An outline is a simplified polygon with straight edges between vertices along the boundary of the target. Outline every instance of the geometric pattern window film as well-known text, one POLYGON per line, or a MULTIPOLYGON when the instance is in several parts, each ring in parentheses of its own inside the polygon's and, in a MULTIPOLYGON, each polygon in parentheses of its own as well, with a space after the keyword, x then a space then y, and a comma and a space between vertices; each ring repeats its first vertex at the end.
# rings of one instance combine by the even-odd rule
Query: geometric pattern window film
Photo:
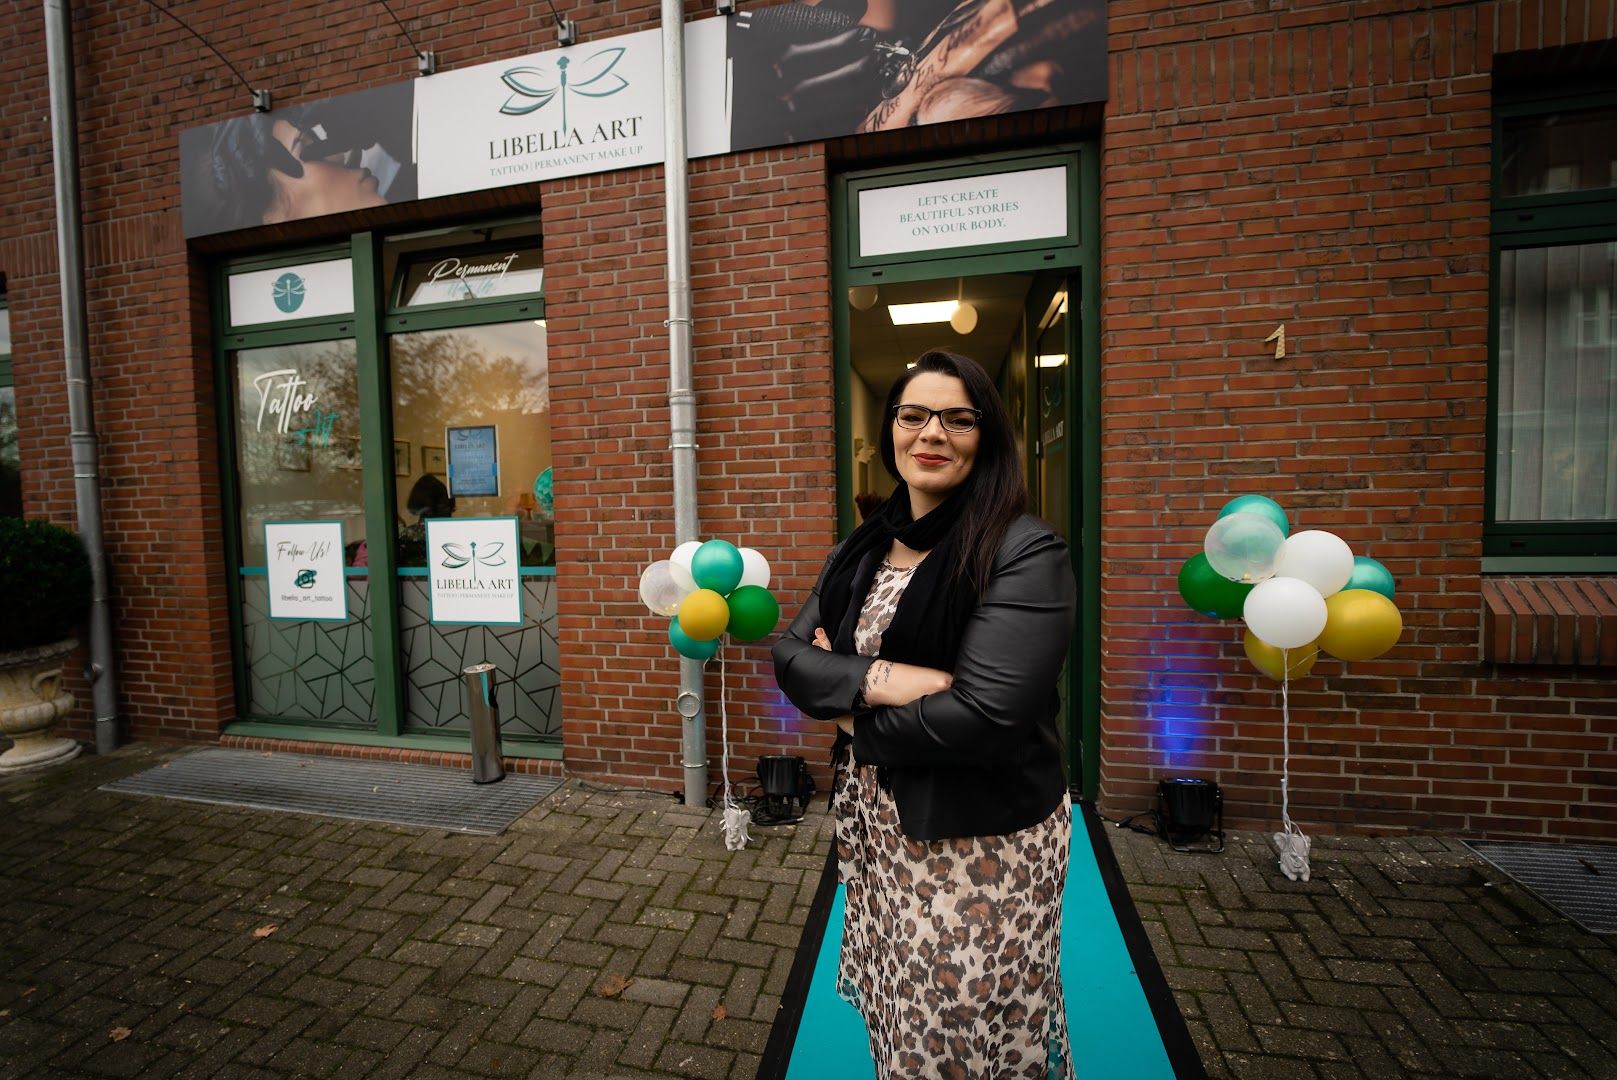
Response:
POLYGON ((430 622, 428 578, 413 576, 400 578, 400 623, 406 674, 406 712, 404 729, 416 733, 467 732, 469 723, 464 708, 463 669, 487 661, 498 668, 497 697, 502 738, 553 741, 561 736, 558 652, 554 578, 547 575, 522 577, 522 622, 521 626, 435 625, 430 622))
POLYGON ((346 577, 348 622, 275 621, 268 615, 268 578, 264 575, 242 576, 242 626, 248 677, 248 712, 252 717, 313 721, 375 728, 375 681, 371 647, 368 577, 346 577))

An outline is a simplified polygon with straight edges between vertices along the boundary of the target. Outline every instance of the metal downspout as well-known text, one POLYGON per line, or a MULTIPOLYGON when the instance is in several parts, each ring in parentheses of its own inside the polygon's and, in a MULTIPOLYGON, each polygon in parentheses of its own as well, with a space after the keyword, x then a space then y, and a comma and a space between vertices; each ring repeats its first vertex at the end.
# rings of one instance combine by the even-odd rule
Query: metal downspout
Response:
POLYGON ((93 594, 89 620, 89 666, 86 673, 91 685, 97 753, 106 754, 117 748, 118 739, 111 620, 100 504, 100 481, 89 377, 78 156, 70 12, 67 0, 45 0, 46 40, 64 354, 70 427, 70 441, 79 534, 88 552, 93 572, 93 594))
MULTIPOLYGON (((668 329, 670 361, 669 390, 676 544, 698 539, 696 436, 696 407, 693 378, 685 85, 684 8, 680 0, 661 0, 665 126, 665 213, 667 244, 668 329)), ((681 657, 680 692, 676 702, 683 728, 682 755, 685 806, 704 806, 708 788, 702 662, 681 657)))

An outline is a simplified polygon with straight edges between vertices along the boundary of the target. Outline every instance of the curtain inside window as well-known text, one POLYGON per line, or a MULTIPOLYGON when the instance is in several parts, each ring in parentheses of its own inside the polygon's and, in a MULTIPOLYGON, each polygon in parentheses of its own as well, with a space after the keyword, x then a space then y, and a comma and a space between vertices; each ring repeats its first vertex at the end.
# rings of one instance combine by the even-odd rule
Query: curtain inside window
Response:
POLYGON ((1500 522, 1595 521, 1617 519, 1617 309, 1617 241, 1502 251, 1499 290, 1498 423, 1495 517, 1500 522))

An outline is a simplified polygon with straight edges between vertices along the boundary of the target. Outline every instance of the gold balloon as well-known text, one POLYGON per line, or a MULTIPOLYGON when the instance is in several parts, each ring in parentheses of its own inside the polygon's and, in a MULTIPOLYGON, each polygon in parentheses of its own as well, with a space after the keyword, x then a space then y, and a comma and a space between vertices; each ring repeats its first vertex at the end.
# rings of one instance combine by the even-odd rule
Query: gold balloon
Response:
POLYGON ((1367 589, 1347 589, 1326 598, 1327 625, 1315 643, 1331 656, 1348 661, 1371 660, 1388 651, 1400 638, 1403 624, 1399 610, 1392 600, 1381 594, 1367 589))
POLYGON ((1283 665, 1289 666, 1289 679, 1296 680, 1310 674, 1317 660, 1319 651, 1317 646, 1310 644, 1284 651, 1264 642, 1249 630, 1245 633, 1244 644, 1246 655, 1257 669, 1275 681, 1283 681, 1283 665))
POLYGON ((723 596, 713 590, 699 589, 686 596, 680 603, 677 614, 680 627, 687 636, 696 641, 709 641, 717 638, 726 630, 729 617, 728 606, 723 596))

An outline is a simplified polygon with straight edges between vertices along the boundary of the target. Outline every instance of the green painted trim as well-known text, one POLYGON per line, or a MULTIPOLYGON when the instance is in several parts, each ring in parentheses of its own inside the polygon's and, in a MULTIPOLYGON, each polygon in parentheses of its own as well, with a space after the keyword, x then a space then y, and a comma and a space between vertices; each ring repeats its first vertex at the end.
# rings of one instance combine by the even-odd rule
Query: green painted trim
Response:
POLYGON ((949 258, 903 263, 872 265, 860 268, 845 268, 844 285, 876 284, 968 276, 986 276, 995 274, 1036 272, 1061 269, 1075 269, 1081 264, 1077 248, 1036 250, 1018 253, 988 255, 965 258, 949 258))
MULTIPOLYGON (((236 721, 225 726, 223 734, 237 736, 369 746, 376 746, 432 750, 441 752, 470 753, 470 737, 465 733, 457 732, 435 735, 412 734, 384 735, 359 729, 318 728, 262 721, 236 721)), ((563 760, 562 742, 522 739, 501 733, 501 754, 506 757, 550 760, 563 760)))
POLYGON ((226 264, 214 266, 209 282, 215 381, 216 428, 226 562, 226 585, 236 712, 248 712, 250 680, 247 666, 241 578, 240 490, 237 472, 236 420, 234 371, 230 361, 230 353, 239 346, 226 341, 226 264))
POLYGON ((1080 149, 1078 222, 1084 241, 1080 246, 1080 301, 1075 312, 1069 306, 1069 327, 1075 313, 1081 327, 1078 355, 1081 359, 1079 399, 1083 408, 1078 426, 1080 445, 1079 498, 1072 504, 1079 508, 1081 521, 1079 574, 1080 592, 1079 629, 1075 655, 1081 657, 1079 694, 1082 795, 1087 801, 1098 799, 1101 749, 1102 600, 1101 551, 1101 371, 1100 288, 1099 147, 1091 142, 1080 149))
POLYGON ((294 325, 274 326, 256 330, 238 331, 221 330, 219 340, 227 351, 261 348, 353 338, 357 320, 349 315, 336 319, 310 321, 294 325))
POLYGON ((1482 560, 1482 574, 1515 574, 1617 574, 1617 556, 1601 556, 1587 557, 1567 556, 1547 557, 1491 556, 1485 555, 1482 560))
POLYGON ((854 530, 858 521, 853 496, 853 466, 851 450, 851 357, 847 289, 852 282, 847 269, 847 247, 843 228, 847 207, 846 184, 840 177, 831 187, 832 290, 830 300, 832 318, 833 362, 834 427, 836 536, 843 540, 854 530))
POLYGON ((382 320, 385 333, 395 333, 464 327, 525 320, 541 319, 545 317, 545 304, 542 298, 534 297, 529 299, 470 302, 461 306, 435 306, 431 308, 407 309, 403 312, 389 314, 382 320))
POLYGON ((319 247, 244 256, 223 260, 217 265, 225 281, 233 274, 273 269, 285 266, 339 259, 351 257, 348 244, 323 244, 319 247))
POLYGON ((356 314, 355 335, 358 369, 361 457, 365 475, 364 498, 367 537, 387 538, 382 542, 367 545, 367 560, 373 583, 370 599, 370 636, 376 692, 373 702, 377 736, 390 739, 399 735, 406 703, 400 631, 399 601, 393 538, 396 513, 390 374, 381 325, 382 299, 379 278, 381 242, 374 233, 355 234, 351 243, 356 314))

